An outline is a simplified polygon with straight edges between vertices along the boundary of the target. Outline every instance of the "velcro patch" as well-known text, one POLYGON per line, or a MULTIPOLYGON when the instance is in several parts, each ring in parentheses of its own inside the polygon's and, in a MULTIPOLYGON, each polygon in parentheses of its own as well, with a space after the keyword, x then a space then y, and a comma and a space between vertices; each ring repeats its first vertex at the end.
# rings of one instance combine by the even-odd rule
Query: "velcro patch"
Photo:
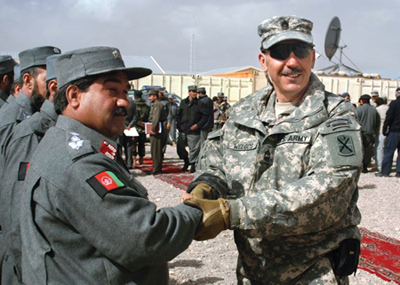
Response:
POLYGON ((24 181, 29 167, 29 163, 27 162, 21 162, 19 167, 18 174, 18 181, 24 181))
POLYGON ((337 139, 339 155, 344 156, 351 156, 355 154, 355 151, 353 141, 351 137, 352 136, 344 135, 340 135, 336 137, 338 138, 337 139))
POLYGON ((103 198, 108 192, 125 186, 125 185, 113 172, 109 171, 104 171, 95 175, 89 179, 87 180, 88 184, 92 187, 101 198, 103 198))
POLYGON ((280 141, 279 144, 286 143, 301 143, 310 144, 311 142, 311 136, 292 134, 287 134, 289 135, 285 135, 280 141))

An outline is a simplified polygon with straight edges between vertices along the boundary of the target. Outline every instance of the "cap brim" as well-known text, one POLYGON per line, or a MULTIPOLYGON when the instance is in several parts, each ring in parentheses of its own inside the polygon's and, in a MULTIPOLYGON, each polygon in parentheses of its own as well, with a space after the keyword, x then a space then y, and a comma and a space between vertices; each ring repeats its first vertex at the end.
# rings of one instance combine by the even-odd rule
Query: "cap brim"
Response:
POLYGON ((267 50, 268 49, 274 45, 280 42, 290 40, 298 40, 312 45, 313 43, 313 37, 310 35, 305 34, 301 32, 293 31, 285 31, 287 32, 282 32, 273 36, 270 38, 264 41, 262 44, 263 49, 267 50))
POLYGON ((103 74, 107 73, 120 71, 125 73, 126 74, 129 81, 132 80, 139 79, 147 76, 151 74, 152 74, 152 70, 147 68, 138 67, 128 68, 120 67, 122 68, 112 68, 108 70, 101 70, 101 71, 88 74, 86 75, 96 75, 103 74))

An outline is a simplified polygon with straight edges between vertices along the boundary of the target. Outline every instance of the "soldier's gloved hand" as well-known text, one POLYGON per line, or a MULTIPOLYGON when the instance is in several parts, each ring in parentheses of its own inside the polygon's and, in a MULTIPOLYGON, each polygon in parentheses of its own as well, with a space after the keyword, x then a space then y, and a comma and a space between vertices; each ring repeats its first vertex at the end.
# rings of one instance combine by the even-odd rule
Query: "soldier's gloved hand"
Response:
POLYGON ((224 230, 229 229, 230 225, 230 207, 228 201, 224 199, 220 198, 217 200, 207 200, 195 198, 184 200, 184 204, 197 208, 203 211, 203 217, 201 222, 197 228, 196 233, 194 239, 199 241, 211 239, 216 237, 220 232, 224 230))
POLYGON ((199 199, 214 200, 215 198, 211 190, 213 188, 205 183, 199 183, 190 193, 190 194, 199 199))

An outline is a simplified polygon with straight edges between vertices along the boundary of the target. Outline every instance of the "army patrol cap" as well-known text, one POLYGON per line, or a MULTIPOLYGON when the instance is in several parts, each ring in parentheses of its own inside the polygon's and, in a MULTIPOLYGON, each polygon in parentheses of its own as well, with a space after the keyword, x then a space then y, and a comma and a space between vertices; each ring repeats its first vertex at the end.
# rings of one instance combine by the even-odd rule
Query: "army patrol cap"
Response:
POLYGON ((365 94, 361 96, 360 99, 363 100, 368 100, 368 102, 371 98, 372 97, 367 94, 365 94))
POLYGON ((12 58, 11 56, 7 55, 4 55, 0 56, 0 74, 5 74, 10 72, 14 70, 14 66, 18 65, 17 64, 12 58))
POLYGON ((197 92, 197 86, 195 85, 190 85, 192 86, 188 86, 188 91, 193 91, 197 92))
POLYGON ((158 96, 158 91, 156 90, 150 90, 148 94, 149 94, 149 96, 153 95, 158 96))
POLYGON ((174 99, 174 97, 171 93, 169 96, 168 94, 168 99, 174 99))
POLYGON ((146 68, 138 67, 126 68, 119 50, 117 48, 109 47, 105 47, 93 47, 75 50, 60 55, 55 61, 55 65, 59 88, 60 88, 73 81, 87 77, 92 75, 96 75, 119 71, 124 72, 127 76, 128 80, 132 80, 141 78, 150 75, 152 71, 146 68))
POLYGON ((217 97, 223 98, 224 97, 224 93, 222 92, 218 92, 217 95, 217 97))
POLYGON ((20 65, 18 64, 14 66, 14 81, 16 81, 20 79, 20 74, 21 70, 20 69, 20 65))
POLYGON ((204 87, 200 87, 198 88, 197 89, 197 93, 199 93, 206 94, 206 91, 204 87))
POLYGON ((56 79, 56 73, 54 63, 55 59, 61 54, 56 54, 58 55, 53 55, 46 58, 46 83, 51 80, 54 79, 56 79))
POLYGON ((313 27, 313 23, 306 19, 300 17, 294 16, 282 16, 280 17, 274 17, 271 19, 264 20, 258 27, 258 33, 262 40, 261 43, 261 50, 268 50, 272 46, 280 42, 288 40, 298 40, 313 45, 313 38, 311 32, 313 27))
POLYGON ((59 48, 51 46, 41 46, 43 47, 38 47, 20 52, 19 55, 20 63, 20 67, 21 71, 23 71, 29 68, 37 66, 45 66, 46 64, 46 58, 49 56, 56 54, 60 54, 61 52, 59 48))
POLYGON ((347 96, 351 97, 350 96, 348 92, 343 92, 341 95, 342 98, 345 98, 347 96))
POLYGON ((144 93, 138 90, 133 90, 133 94, 135 99, 142 98, 142 95, 144 93))
POLYGON ((375 96, 379 96, 379 92, 376 90, 375 90, 371 92, 371 96, 374 97, 375 96))

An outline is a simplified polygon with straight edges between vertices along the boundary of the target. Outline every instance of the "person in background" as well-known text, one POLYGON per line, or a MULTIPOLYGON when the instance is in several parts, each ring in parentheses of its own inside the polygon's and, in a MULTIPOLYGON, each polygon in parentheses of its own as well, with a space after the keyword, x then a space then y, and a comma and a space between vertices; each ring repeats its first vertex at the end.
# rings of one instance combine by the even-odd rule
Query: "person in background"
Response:
MULTIPOLYGON (((128 169, 132 169, 135 162, 136 162, 133 158, 133 137, 129 136, 128 137, 125 133, 121 133, 119 137, 119 143, 124 150, 125 159, 125 163, 128 168, 128 169)), ((126 130, 130 130, 133 126, 134 122, 133 120, 136 112, 136 106, 134 101, 133 98, 128 96, 127 98, 128 102, 129 100, 130 106, 127 110, 127 115, 125 121, 125 128, 126 130)))
POLYGON ((389 108, 387 104, 387 99, 388 98, 385 97, 381 98, 377 98, 376 102, 375 102, 377 106, 376 109, 380 116, 380 122, 379 133, 377 141, 376 152, 376 166, 378 171, 381 172, 382 170, 382 162, 384 154, 384 150, 385 138, 382 132, 385 119, 388 108, 389 108))
POLYGON ((14 79, 14 68, 16 64, 16 63, 12 58, 11 56, 5 55, 6 56, 2 55, 0 57, 0 108, 5 104, 11 92, 14 79))
POLYGON ((392 168, 394 152, 397 150, 396 173, 396 177, 400 177, 400 86, 395 92, 396 100, 393 100, 389 105, 388 111, 386 113, 386 117, 383 126, 382 134, 386 136, 384 157, 382 163, 382 169, 381 173, 378 173, 377 176, 382 177, 389 177, 392 168))
POLYGON ((370 104, 371 106, 376 107, 376 101, 378 97, 379 99, 379 92, 377 90, 373 90, 371 93, 371 97, 370 104))
POLYGON ((341 95, 341 97, 348 101, 351 101, 350 94, 347 92, 343 92, 341 95))
POLYGON ((368 173, 368 168, 371 163, 371 160, 374 153, 376 138, 379 133, 380 122, 380 118, 379 114, 374 107, 370 106, 370 101, 371 97, 367 94, 363 94, 360 98, 363 103, 361 106, 357 107, 356 111, 359 122, 361 126, 362 131, 363 151, 363 166, 362 173, 368 173))
POLYGON ((206 91, 204 87, 199 87, 197 90, 198 98, 200 102, 201 100, 203 110, 202 111, 203 114, 207 114, 204 116, 207 116, 207 120, 205 124, 201 130, 200 131, 200 144, 201 144, 206 140, 208 133, 212 130, 214 122, 213 103, 211 99, 207 96, 206 91))
POLYGON ((159 101, 158 92, 157 90, 149 90, 149 99, 152 104, 149 115, 149 121, 152 123, 150 133, 151 156, 153 161, 153 170, 148 173, 154 175, 162 173, 163 151, 164 141, 165 143, 165 137, 167 133, 163 123, 167 120, 167 115, 162 103, 159 101))
POLYGON ((176 125, 176 119, 179 107, 177 103, 174 101, 174 97, 175 93, 168 95, 168 98, 170 106, 167 120, 170 127, 169 132, 169 141, 171 142, 172 146, 176 147, 176 140, 177 142, 176 134, 177 130, 176 125))
POLYGON ((145 123, 149 121, 150 108, 147 104, 146 100, 142 99, 142 92, 134 89, 134 94, 136 109, 136 111, 134 115, 133 124, 137 131, 139 136, 133 138, 133 155, 134 159, 133 160, 135 164, 136 160, 136 157, 139 156, 138 164, 142 166, 145 153, 145 148, 146 136, 144 126, 145 128, 145 123))

